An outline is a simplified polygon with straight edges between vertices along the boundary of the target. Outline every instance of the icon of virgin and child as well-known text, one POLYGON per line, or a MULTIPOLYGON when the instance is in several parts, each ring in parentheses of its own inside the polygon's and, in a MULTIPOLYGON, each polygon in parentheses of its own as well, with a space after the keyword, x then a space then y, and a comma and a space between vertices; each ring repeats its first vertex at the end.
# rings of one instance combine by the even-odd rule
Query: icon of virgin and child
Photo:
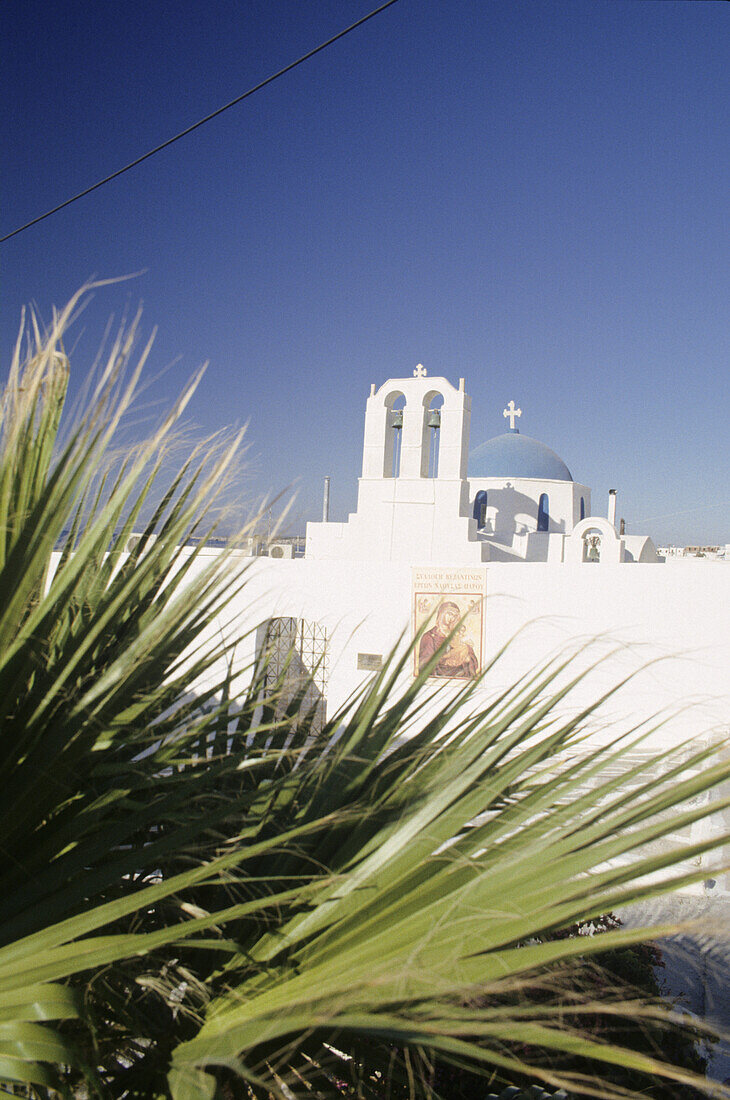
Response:
POLYGON ((462 614, 457 603, 451 600, 445 599, 438 606, 434 626, 421 637, 418 650, 418 671, 443 647, 442 652, 430 675, 435 677, 450 678, 473 678, 479 674, 479 661, 472 644, 467 635, 467 627, 463 622, 459 625, 462 614))

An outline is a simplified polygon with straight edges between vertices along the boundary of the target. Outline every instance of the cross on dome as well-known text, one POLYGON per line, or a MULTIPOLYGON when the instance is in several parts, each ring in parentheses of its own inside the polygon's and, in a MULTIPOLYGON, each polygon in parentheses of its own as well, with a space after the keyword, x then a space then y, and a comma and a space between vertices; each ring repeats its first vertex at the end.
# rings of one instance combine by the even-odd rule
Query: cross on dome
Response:
POLYGON ((509 404, 503 411, 503 416, 510 419, 510 430, 515 431, 515 418, 522 416, 522 409, 515 409, 515 405, 514 400, 510 400, 509 404))
POLYGON ((419 378, 426 377, 427 373, 426 369, 424 368, 422 364, 418 364, 416 368, 413 371, 414 377, 419 378))

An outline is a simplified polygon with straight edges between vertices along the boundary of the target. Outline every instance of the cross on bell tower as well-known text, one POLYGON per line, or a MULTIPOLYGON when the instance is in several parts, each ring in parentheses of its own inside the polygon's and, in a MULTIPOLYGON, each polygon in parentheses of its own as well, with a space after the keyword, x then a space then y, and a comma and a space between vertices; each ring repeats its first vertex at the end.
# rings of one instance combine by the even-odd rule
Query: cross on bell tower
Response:
POLYGON ((515 409, 515 405, 514 400, 510 400, 509 404, 503 411, 503 416, 510 420, 510 431, 516 431, 515 424, 515 418, 522 416, 522 409, 515 409))
POLYGON ((427 376, 427 372, 422 364, 418 364, 416 368, 413 371, 413 376, 417 378, 421 378, 427 376))

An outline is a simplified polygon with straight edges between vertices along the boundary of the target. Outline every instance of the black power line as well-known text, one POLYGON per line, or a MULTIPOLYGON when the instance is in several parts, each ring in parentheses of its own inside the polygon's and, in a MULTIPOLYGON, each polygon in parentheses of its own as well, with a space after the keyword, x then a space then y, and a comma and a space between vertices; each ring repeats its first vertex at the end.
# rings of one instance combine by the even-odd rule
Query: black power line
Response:
POLYGON ((314 56, 397 2, 396 0, 387 1, 354 23, 224 105, 131 162, 4 236, 0 238, 0 244, 6 241, 120 176, 181 139, 230 108, 239 103, 314 56))

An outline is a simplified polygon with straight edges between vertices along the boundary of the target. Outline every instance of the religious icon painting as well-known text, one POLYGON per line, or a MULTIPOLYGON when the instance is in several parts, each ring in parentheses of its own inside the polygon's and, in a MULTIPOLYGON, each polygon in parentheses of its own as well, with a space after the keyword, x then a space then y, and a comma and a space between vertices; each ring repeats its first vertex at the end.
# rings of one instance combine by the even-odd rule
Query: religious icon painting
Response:
POLYGON ((483 667, 484 612, 486 589, 486 571, 482 569, 454 569, 431 567, 417 567, 412 570, 413 637, 417 640, 414 650, 414 676, 438 653, 439 657, 429 675, 439 679, 470 679, 479 676, 483 667))

